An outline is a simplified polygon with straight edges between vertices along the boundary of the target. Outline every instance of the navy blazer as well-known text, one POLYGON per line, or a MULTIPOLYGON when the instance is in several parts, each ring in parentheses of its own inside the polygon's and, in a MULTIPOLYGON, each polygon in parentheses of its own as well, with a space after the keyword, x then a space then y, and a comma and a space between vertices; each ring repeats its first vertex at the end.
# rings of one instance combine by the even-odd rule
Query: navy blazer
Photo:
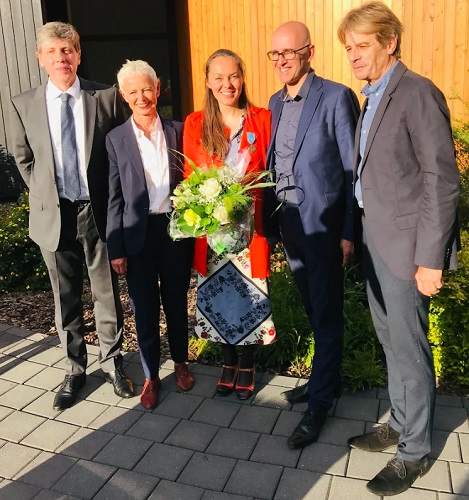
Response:
MULTIPOLYGON (((313 251, 325 254, 338 250, 342 238, 353 242, 353 155, 355 130, 359 112, 358 100, 351 89, 340 84, 313 75, 299 123, 294 149, 293 175, 299 203, 298 207, 305 233, 315 247, 313 251)), ((270 98, 269 108, 272 112, 272 138, 267 154, 268 168, 275 174, 274 156, 275 138, 281 114, 283 103, 280 90, 270 98)), ((272 189, 266 197, 264 216, 266 236, 273 241, 278 230, 278 220, 272 214, 278 204, 272 189)))
MULTIPOLYGON (((136 138, 132 125, 132 116, 122 125, 111 131, 106 137, 106 146, 110 161, 108 210, 106 235, 107 239, 108 252, 110 260, 138 254, 142 251, 146 237, 147 223, 149 212, 149 199, 143 165, 136 138)), ((170 178, 170 187, 171 193, 183 177, 183 167, 180 159, 175 151, 182 151, 182 123, 162 119, 162 123, 168 151, 170 178)))

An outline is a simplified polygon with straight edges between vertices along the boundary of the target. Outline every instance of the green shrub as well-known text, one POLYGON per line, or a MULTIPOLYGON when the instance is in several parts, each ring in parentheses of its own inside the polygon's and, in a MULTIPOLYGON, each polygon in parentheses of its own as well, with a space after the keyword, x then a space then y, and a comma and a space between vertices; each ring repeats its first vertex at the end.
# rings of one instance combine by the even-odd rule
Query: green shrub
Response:
POLYGON ((469 231, 465 230, 461 233, 462 249, 458 254, 459 266, 458 270, 446 272, 445 285, 438 294, 432 297, 430 308, 430 319, 429 340, 432 346, 436 375, 441 378, 459 385, 469 386, 469 245, 469 231))
POLYGON ((7 217, 0 220, 0 292, 23 289, 45 289, 50 287, 47 271, 38 246, 29 239, 28 234, 29 206, 27 193, 23 193, 20 197, 17 204, 12 207, 7 217))

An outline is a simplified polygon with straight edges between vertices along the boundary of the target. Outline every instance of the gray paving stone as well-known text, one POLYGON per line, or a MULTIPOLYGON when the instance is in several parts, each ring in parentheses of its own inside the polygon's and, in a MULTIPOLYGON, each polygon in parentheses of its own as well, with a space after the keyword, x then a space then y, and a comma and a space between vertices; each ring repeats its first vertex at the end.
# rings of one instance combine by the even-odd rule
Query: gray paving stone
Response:
POLYGON ((0 404, 4 406, 10 407, 18 410, 23 408, 42 395, 46 391, 39 389, 35 388, 24 385, 17 385, 0 397, 0 404))
POLYGON ((331 476, 318 474, 308 471, 303 471, 289 468, 285 468, 281 478, 275 495, 274 500, 279 500, 283 499, 288 500, 296 499, 309 500, 326 500, 327 498, 331 480, 331 476))
POLYGON ((45 365, 50 367, 54 365, 59 361, 64 358, 64 353, 62 348, 58 347, 48 346, 46 349, 34 354, 28 358, 29 361, 45 365))
POLYGON ((210 444, 206 451, 207 453, 240 459, 249 459, 253 450, 254 449, 259 438, 260 434, 232 429, 221 428, 210 444))
POLYGON ((272 385, 264 385, 256 392, 252 404, 255 405, 274 408, 281 409, 290 409, 292 405, 280 397, 281 393, 285 391, 285 387, 276 386, 272 385))
MULTIPOLYGON (((388 422, 389 418, 390 418, 391 404, 389 400, 380 400, 378 416, 377 422, 381 423, 388 422)), ((373 420, 374 423, 377 420, 373 420)))
POLYGON ((219 426, 228 427, 240 409, 240 405, 221 401, 219 400, 206 399, 198 408, 191 418, 190 420, 219 426))
POLYGON ((11 389, 17 385, 13 382, 1 379, 0 380, 0 396, 7 392, 11 389))
POLYGON ((8 441, 19 442, 42 423, 44 422, 44 418, 43 418, 18 411, 15 411, 0 422, 0 438, 3 438, 8 441))
POLYGON ((205 491, 199 488, 183 484, 162 480, 159 483, 148 499, 149 500, 197 500, 201 499, 205 491))
POLYGON ((453 492, 459 495, 464 495, 469 496, 469 464, 459 463, 460 464, 451 462, 450 465, 451 476, 452 480, 453 492))
POLYGON ((349 453, 349 448, 335 445, 320 443, 312 443, 311 445, 303 449, 298 464, 298 469, 309 470, 320 473, 326 473, 336 475, 344 476, 346 470, 349 453))
POLYGON ((242 406, 231 424, 231 428, 256 432, 270 433, 277 421, 280 411, 277 409, 266 408, 260 407, 242 406))
POLYGON ((348 446, 347 442, 350 437, 357 435, 363 434, 365 427, 365 423, 358 420, 346 420, 341 418, 327 417, 325 424, 319 435, 318 441, 322 443, 333 444, 341 446, 348 446))
POLYGON ((234 495, 227 493, 207 490, 204 494, 202 498, 202 500, 253 500, 252 497, 241 496, 239 495, 234 495))
POLYGON ((0 499, 11 500, 30 500, 36 497, 40 489, 39 487, 15 481, 5 480, 0 483, 0 499))
POLYGON ((23 329, 18 327, 13 326, 8 329, 8 333, 19 337, 25 338, 31 335, 32 333, 31 331, 23 329))
POLYGON ((118 434, 124 434, 133 425, 137 422, 142 415, 140 412, 111 406, 112 407, 106 407, 107 409, 88 425, 88 427, 118 434))
POLYGON ((52 452, 54 451, 74 434, 79 428, 76 426, 69 424, 51 420, 47 420, 22 440, 22 444, 52 452))
POLYGON ((349 478, 334 476, 332 479, 328 500, 376 500, 378 497, 373 494, 366 489, 366 485, 367 481, 365 481, 349 478))
POLYGON ((97 430, 93 430, 85 428, 79 428, 77 432, 74 434, 57 449, 57 452, 73 457, 86 460, 91 460, 113 439, 114 434, 97 430))
POLYGON ((42 352, 47 349, 47 345, 25 339, 20 342, 9 349, 5 350, 4 353, 9 355, 14 356, 23 360, 30 360, 30 358, 42 352))
POLYGON ((444 492, 452 492, 450 473, 448 465, 448 462, 442 461, 433 461, 432 465, 429 471, 424 476, 417 479, 414 484, 414 487, 419 488, 444 492))
POLYGON ((155 442, 163 442, 180 421, 179 419, 150 413, 144 413, 141 417, 126 433, 125 435, 137 437, 144 439, 150 439, 155 442))
POLYGON ((438 493, 438 500, 468 500, 469 497, 467 496, 459 495, 444 493, 438 493))
POLYGON ((179 393, 171 393, 155 408, 154 413, 170 416, 182 419, 189 419, 202 402, 203 398, 199 396, 193 396, 189 394, 179 393))
POLYGON ((13 413, 14 409, 1 406, 0 407, 0 421, 2 420, 12 413, 13 413))
POLYGON ((155 443, 135 467, 134 470, 140 473, 153 475, 171 481, 175 481, 193 454, 193 451, 163 444, 155 443))
POLYGON ((147 498, 149 494, 153 491, 159 480, 157 478, 125 470, 118 470, 103 487, 93 499, 94 500, 141 500, 147 498))
POLYGON ((224 490, 226 492, 241 495, 252 496, 261 499, 269 499, 273 497, 276 488, 283 470, 282 466, 263 464, 255 462, 240 461, 236 465, 232 473, 224 490))
POLYGON ((202 374, 204 375, 213 377, 217 379, 221 376, 222 370, 219 366, 214 366, 204 365, 200 363, 196 363, 191 371, 195 377, 198 374, 202 374))
POLYGON ((59 492, 43 489, 35 498, 34 496, 34 500, 80 500, 78 497, 67 495, 59 492))
POLYGON ((467 434, 460 434, 458 435, 459 439, 461 448, 462 456, 462 461, 465 463, 469 463, 469 435, 467 434))
POLYGON ((11 479, 22 469, 38 455, 40 454, 40 450, 33 449, 19 444, 7 442, 1 449, 0 458, 0 475, 5 478, 11 479))
POLYGON ((177 446, 184 448, 192 449, 198 451, 205 451, 211 441, 217 432, 219 427, 207 424, 196 422, 182 420, 166 439, 165 444, 177 446))
POLYGON ((215 395, 216 391, 216 386, 217 380, 213 377, 201 374, 194 375, 194 385, 190 392, 191 395, 195 395, 200 396, 207 398, 211 398, 215 395))
POLYGON ((463 407, 463 403, 462 398, 452 395, 438 395, 437 393, 436 400, 436 405, 439 406, 446 406, 459 407, 459 408, 463 407))
POLYGON ((3 333, 0 336, 0 352, 5 354, 9 354, 11 356, 15 356, 15 353, 21 346, 25 341, 25 339, 9 333, 3 333))
POLYGON ((443 431, 433 431, 432 448, 430 455, 430 458, 441 460, 461 462, 461 451, 459 445, 458 433, 450 433, 443 431))
POLYGON ((93 460, 93 461, 121 468, 132 469, 141 459, 152 445, 151 441, 133 437, 117 435, 100 451, 93 460))
POLYGON ((462 398, 463 405, 465 408, 469 408, 469 397, 466 397, 462 398))
POLYGON ((112 384, 107 383, 104 379, 99 378, 95 376, 87 376, 86 386, 80 391, 80 398, 95 402, 113 406, 115 406, 122 398, 116 395, 114 392, 112 384))
POLYGON ((47 452, 42 452, 36 457, 22 470, 15 476, 15 480, 19 480, 23 482, 35 485, 42 488, 51 488, 76 462, 74 458, 59 455, 47 452))
POLYGON ((370 480, 382 469, 386 466, 387 462, 393 457, 386 453, 375 453, 371 454, 362 450, 354 449, 350 449, 350 458, 348 464, 346 473, 347 477, 370 480))
POLYGON ((46 368, 33 377, 26 381, 25 384, 31 386, 51 391, 57 388, 62 382, 64 378, 64 371, 54 367, 46 367, 46 368))
POLYGON ((52 419, 61 413, 61 412, 53 409, 53 404, 55 396, 55 392, 46 392, 41 396, 23 409, 23 412, 31 413, 40 416, 52 419))
POLYGON ((22 384, 43 370, 46 366, 22 360, 18 360, 12 357, 5 366, 4 364, 0 369, 0 373, 2 373, 2 377, 3 379, 22 384))
POLYGON ((195 453, 190 460, 178 478, 178 482, 202 488, 222 491, 228 479, 236 464, 236 460, 229 458, 200 453, 195 453))
POLYGON ((296 412, 286 411, 281 411, 280 415, 271 434, 283 436, 287 437, 291 435, 293 431, 301 420, 302 416, 300 413, 296 412))
POLYGON ((83 460, 80 460, 56 483, 53 489, 70 495, 75 495, 84 499, 91 499, 103 486, 113 474, 117 470, 113 467, 83 460))
POLYGON ((307 379, 299 379, 295 377, 290 377, 277 375, 268 373, 264 373, 261 378, 260 382, 264 384, 268 384, 272 386, 281 386, 283 391, 288 390, 297 386, 298 385, 303 385, 303 383, 307 383, 307 379))
MULTIPOLYGON (((118 407, 125 408, 138 411, 142 413, 148 413, 153 411, 151 410, 147 410, 141 405, 140 401, 140 397, 143 387, 144 386, 134 385, 134 389, 135 397, 131 398, 125 398, 120 400, 117 404, 118 407)), ((160 391, 160 399, 159 397, 160 404, 166 395, 166 391, 160 391)))
POLYGON ((468 413, 464 408, 442 407, 435 407, 434 429, 454 432, 469 433, 468 413))
POLYGON ((141 364, 137 363, 127 363, 124 368, 126 373, 133 383, 139 385, 143 385, 145 381, 145 378, 141 364))
POLYGON ((334 414, 335 417, 345 418, 355 420, 376 421, 378 414, 379 401, 375 399, 353 396, 345 396, 340 398, 339 398, 334 414))
MULTIPOLYGON (((437 500, 437 493, 433 491, 427 490, 420 490, 412 486, 411 488, 404 492, 400 494, 395 496, 396 499, 401 500, 437 500)), ((382 497, 385 498, 387 497, 382 497)))
POLYGON ((301 451, 300 449, 295 450, 291 449, 287 446, 287 441, 285 437, 262 434, 250 458, 251 461, 280 465, 293 468, 296 467, 301 451))
POLYGON ((5 374, 12 370, 13 368, 18 366, 24 362, 18 358, 16 358, 12 356, 8 356, 4 354, 0 354, 0 379, 4 379, 6 380, 5 374))
MULTIPOLYGON (((0 323, 0 333, 1 333, 5 332, 11 328, 11 325, 4 323, 0 323)), ((1 335, 0 338, 2 337, 1 335)))
POLYGON ((57 420, 81 426, 88 426, 92 422, 108 408, 108 406, 82 400, 77 402, 74 406, 65 410, 55 418, 57 420))

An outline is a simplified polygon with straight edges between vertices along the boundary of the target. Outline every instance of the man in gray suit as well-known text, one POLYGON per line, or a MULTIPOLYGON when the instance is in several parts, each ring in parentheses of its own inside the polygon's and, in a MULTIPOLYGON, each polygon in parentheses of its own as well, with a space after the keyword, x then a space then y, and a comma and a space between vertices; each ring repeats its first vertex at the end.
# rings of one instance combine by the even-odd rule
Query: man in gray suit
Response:
POLYGON ((30 237, 39 245, 48 269, 54 295, 56 325, 66 357, 66 376, 54 400, 54 409, 62 410, 73 405, 86 380, 87 354, 85 342, 82 300, 84 261, 87 266, 90 280, 100 347, 99 361, 107 381, 113 384, 115 393, 122 397, 130 397, 134 395, 132 383, 123 370, 120 349, 122 343, 123 321, 117 279, 110 266, 105 241, 108 189, 108 160, 105 147, 105 135, 124 119, 116 89, 78 78, 77 71, 81 56, 79 36, 74 27, 66 23, 54 22, 43 26, 37 33, 37 58, 50 77, 47 83, 12 98, 13 108, 12 117, 13 151, 19 170, 29 189, 30 211, 30 237))
POLYGON ((363 231, 363 262, 369 302, 375 328, 386 357, 391 411, 389 420, 375 431, 349 439, 351 447, 369 451, 380 451, 398 444, 396 456, 366 485, 369 490, 378 495, 395 495, 408 489, 417 478, 428 471, 435 395, 435 380, 431 348, 427 339, 430 296, 438 292, 443 285, 442 270, 455 264, 456 216, 460 180, 456 164, 448 109, 443 95, 432 82, 407 69, 400 61, 402 24, 389 8, 381 2, 369 2, 349 12, 339 26, 338 35, 346 50, 353 72, 358 79, 368 81, 361 93, 366 97, 356 131, 354 193, 362 213, 363 231))

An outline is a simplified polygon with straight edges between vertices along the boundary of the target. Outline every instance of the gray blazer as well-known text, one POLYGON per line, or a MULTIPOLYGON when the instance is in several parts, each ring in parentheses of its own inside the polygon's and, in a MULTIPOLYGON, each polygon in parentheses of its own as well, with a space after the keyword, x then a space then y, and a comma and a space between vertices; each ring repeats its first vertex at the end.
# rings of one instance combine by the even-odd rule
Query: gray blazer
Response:
MULTIPOLYGON (((456 242, 457 237, 456 212, 459 195, 460 177, 455 160, 454 144, 452 138, 449 112, 444 96, 431 81, 407 69, 400 61, 395 69, 377 110, 370 131, 364 154, 361 182, 367 229, 383 261, 396 276, 402 279, 413 279, 418 265, 436 270, 456 266, 456 242)), ((355 177, 359 161, 359 139, 364 106, 357 126, 355 150, 355 177)))
MULTIPOLYGON (((49 130, 45 96, 45 84, 12 97, 12 119, 13 153, 20 172, 29 189, 30 214, 29 227, 31 239, 46 250, 53 251, 57 249, 60 237, 61 223, 60 207, 55 175, 54 157, 49 130)), ((105 144, 105 136, 110 130, 124 121, 122 105, 116 89, 98 83, 80 79, 83 100, 85 135, 85 156, 90 197, 95 222, 101 239, 105 242, 105 233, 107 209, 109 164, 105 144)))

